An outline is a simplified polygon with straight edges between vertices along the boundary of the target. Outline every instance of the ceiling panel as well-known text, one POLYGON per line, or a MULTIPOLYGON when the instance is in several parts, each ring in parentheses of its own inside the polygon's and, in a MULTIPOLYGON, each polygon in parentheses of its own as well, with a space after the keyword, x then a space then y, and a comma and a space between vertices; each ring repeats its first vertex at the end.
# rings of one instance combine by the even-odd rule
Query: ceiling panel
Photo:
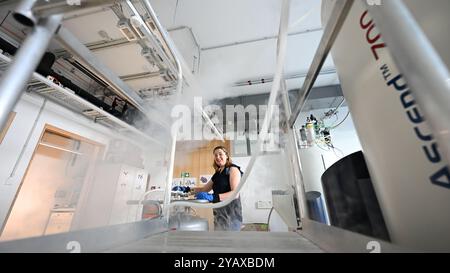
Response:
MULTIPOLYGON (((282 1, 278 0, 229 0, 225 1, 221 0, 181 0, 177 1, 171 0, 150 0, 163 25, 167 28, 185 25, 192 27, 202 48, 249 39, 271 36, 277 34, 280 19, 281 5, 282 1)), ((320 5, 321 1, 315 0, 291 0, 290 31, 296 31, 320 27, 320 5)))
POLYGON ((120 76, 134 74, 144 72, 153 72, 158 71, 157 67, 152 66, 140 53, 141 52, 141 48, 139 44, 131 43, 124 46, 108 48, 106 49, 95 51, 95 55, 105 64, 111 69, 116 72, 120 76))
POLYGON ((124 37, 118 28, 117 24, 119 20, 112 10, 109 9, 105 11, 101 10, 101 11, 83 16, 77 17, 67 20, 63 21, 63 26, 70 30, 81 42, 85 44, 95 42, 102 41, 105 39, 98 33, 104 30, 111 39, 119 39, 124 37))

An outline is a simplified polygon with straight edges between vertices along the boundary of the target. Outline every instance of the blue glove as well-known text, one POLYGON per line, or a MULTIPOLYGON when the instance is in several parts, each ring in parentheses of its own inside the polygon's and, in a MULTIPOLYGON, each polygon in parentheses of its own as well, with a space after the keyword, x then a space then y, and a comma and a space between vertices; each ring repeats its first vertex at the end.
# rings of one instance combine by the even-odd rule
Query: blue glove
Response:
POLYGON ((210 194, 206 192, 200 192, 195 195, 196 199, 201 200, 208 200, 210 202, 214 201, 213 200, 213 194, 210 194))

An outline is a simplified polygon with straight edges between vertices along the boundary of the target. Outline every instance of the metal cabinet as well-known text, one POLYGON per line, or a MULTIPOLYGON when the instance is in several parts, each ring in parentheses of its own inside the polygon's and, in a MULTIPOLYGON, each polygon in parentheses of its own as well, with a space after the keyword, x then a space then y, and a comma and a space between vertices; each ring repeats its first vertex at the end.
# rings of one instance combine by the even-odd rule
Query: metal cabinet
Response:
POLYGON ((145 192, 147 187, 148 172, 143 169, 123 164, 103 164, 97 168, 89 193, 89 197, 78 217, 77 224, 77 228, 90 228, 108 225, 119 224, 141 220, 142 216, 142 205, 136 202, 141 199, 145 192))

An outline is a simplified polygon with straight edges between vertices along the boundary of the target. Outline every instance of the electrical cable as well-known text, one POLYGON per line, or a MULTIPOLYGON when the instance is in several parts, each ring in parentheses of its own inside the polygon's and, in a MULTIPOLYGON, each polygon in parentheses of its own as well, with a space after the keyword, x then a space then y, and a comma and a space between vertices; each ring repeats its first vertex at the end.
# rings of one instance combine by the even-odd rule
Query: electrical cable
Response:
POLYGON ((350 112, 350 111, 349 109, 346 115, 342 121, 338 124, 334 126, 330 127, 330 129, 334 129, 341 125, 347 118, 349 116, 350 112))
POLYGON ((7 14, 1 22, 0 25, 1 27, 7 18, 11 13, 10 9, 7 14))
POLYGON ((272 207, 269 213, 267 223, 267 230, 270 231, 269 226, 270 218, 272 213, 274 209, 274 207, 272 207))

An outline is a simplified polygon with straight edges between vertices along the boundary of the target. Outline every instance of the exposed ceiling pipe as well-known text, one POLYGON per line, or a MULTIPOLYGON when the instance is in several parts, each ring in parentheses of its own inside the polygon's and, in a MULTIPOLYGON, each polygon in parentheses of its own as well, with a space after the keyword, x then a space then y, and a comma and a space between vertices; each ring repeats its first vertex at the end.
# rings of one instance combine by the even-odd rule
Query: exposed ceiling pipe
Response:
MULTIPOLYGON (((172 40, 167 33, 159 21, 155 13, 148 0, 143 0, 144 6, 158 29, 169 48, 173 56, 176 61, 179 73, 182 73, 182 66, 185 72, 185 76, 189 84, 192 85, 195 83, 195 79, 190 70, 176 48, 176 47, 172 40)), ((202 108, 200 109, 194 109, 195 111, 199 111, 206 121, 208 125, 223 142, 225 141, 223 135, 217 128, 202 108)), ((182 84, 182 80, 178 80, 178 84, 182 84)), ((178 77, 178 79, 182 79, 182 77, 178 77)), ((178 91, 177 94, 181 94, 178 91)))
POLYGON ((35 15, 39 17, 46 17, 50 15, 57 14, 61 14, 88 8, 92 8, 101 6, 105 7, 108 6, 112 6, 121 1, 117 0, 34 0, 35 4, 32 10, 35 15))
POLYGON ((15 9, 13 13, 13 17, 19 22, 24 25, 31 27, 36 25, 38 21, 38 19, 33 12, 32 9, 35 4, 37 0, 22 0, 19 4, 15 9))
POLYGON ((87 66, 98 76, 120 94, 130 102, 134 106, 138 109, 144 112, 144 109, 142 108, 143 102, 141 98, 130 88, 124 84, 121 80, 94 55, 67 29, 62 26, 57 33, 56 37, 59 43, 65 48, 73 55, 75 56, 87 66))
POLYGON ((46 147, 51 148, 62 151, 70 153, 77 155, 83 156, 85 154, 76 151, 64 148, 57 145, 52 144, 45 142, 39 142, 38 144, 46 147))
MULTIPOLYGON (((130 0, 125 0, 126 3, 134 15, 130 20, 131 23, 134 27, 139 29, 143 33, 145 37, 149 42, 153 44, 158 54, 162 59, 162 60, 168 67, 170 72, 174 75, 179 75, 179 69, 177 59, 173 54, 177 67, 176 69, 173 65, 172 62, 166 54, 161 47, 158 46, 158 42, 156 38, 151 31, 138 11, 135 6, 130 0)), ((160 34, 164 36, 160 29, 160 34)))
MULTIPOLYGON (((279 37, 276 35, 273 36, 263 37, 252 39, 240 41, 233 42, 220 45, 213 46, 202 48, 201 47, 201 51, 205 51, 209 50, 218 49, 226 47, 234 46, 251 43, 268 40, 276 39, 279 37)), ((317 27, 319 28, 307 29, 307 30, 290 33, 289 32, 288 36, 294 36, 319 31, 323 31, 323 27, 317 27)))
MULTIPOLYGON (((254 79, 245 81, 237 82, 232 86, 234 87, 245 86, 250 85, 263 84, 273 82, 273 77, 269 76, 271 77, 261 77, 258 79, 254 79)), ((307 76, 307 72, 303 72, 301 73, 296 73, 284 76, 283 79, 286 80, 293 79, 304 78, 307 76)), ((325 75, 336 74, 336 69, 334 68, 330 68, 326 69, 322 69, 319 73, 319 75, 325 75)))
POLYGON ((164 128, 169 129, 170 125, 166 121, 156 110, 147 108, 144 107, 144 102, 141 97, 139 97, 133 89, 132 89, 125 83, 112 71, 107 67, 88 49, 79 41, 76 38, 72 33, 63 27, 60 27, 56 37, 60 44, 81 61, 97 76, 107 83, 115 90, 117 94, 123 97, 145 115, 147 116, 150 121, 157 123, 164 128))

